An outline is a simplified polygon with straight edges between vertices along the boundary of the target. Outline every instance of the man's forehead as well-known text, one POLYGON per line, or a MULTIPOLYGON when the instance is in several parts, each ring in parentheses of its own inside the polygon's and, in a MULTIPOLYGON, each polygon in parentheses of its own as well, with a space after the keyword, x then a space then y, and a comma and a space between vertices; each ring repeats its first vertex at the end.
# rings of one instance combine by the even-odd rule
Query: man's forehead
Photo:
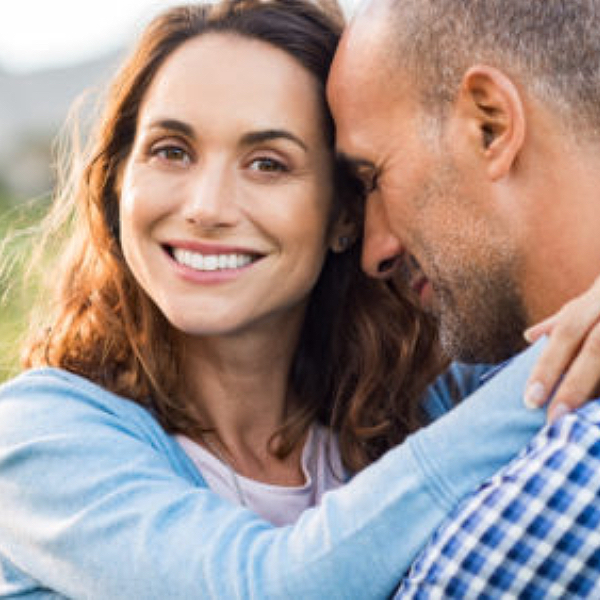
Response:
POLYGON ((375 162, 383 149, 382 130, 394 111, 398 99, 404 95, 403 84, 407 80, 399 75, 399 70, 390 56, 390 40, 383 34, 374 35, 381 30, 379 15, 371 17, 367 12, 365 21, 355 20, 344 34, 334 61, 328 85, 328 98, 337 129, 337 146, 339 151, 355 162, 375 162))
POLYGON ((358 21, 352 23, 342 37, 330 73, 327 89, 327 96, 337 127, 339 144, 342 148, 348 145, 353 129, 359 127, 368 113, 381 98, 381 73, 379 68, 381 52, 380 45, 376 38, 366 35, 369 24, 365 25, 358 21))
POLYGON ((334 86, 343 85, 346 80, 355 77, 367 77, 373 73, 372 66, 385 57, 384 46, 386 28, 384 28, 380 12, 374 13, 368 10, 361 10, 346 28, 339 43, 334 59, 332 70, 332 82, 334 86))

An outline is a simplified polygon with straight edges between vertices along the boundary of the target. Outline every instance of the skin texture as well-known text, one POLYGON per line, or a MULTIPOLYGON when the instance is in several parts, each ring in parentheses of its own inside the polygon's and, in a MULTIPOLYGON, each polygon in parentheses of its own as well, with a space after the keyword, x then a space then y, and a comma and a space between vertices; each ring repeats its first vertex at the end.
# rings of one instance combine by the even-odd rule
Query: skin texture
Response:
MULTIPOLYGON (((423 288, 439 318, 444 345, 452 356, 468 360, 497 361, 523 348, 522 333, 526 327, 548 317, 576 295, 584 292, 594 282, 600 261, 598 188, 598 143, 582 141, 554 110, 531 94, 523 84, 498 68, 476 63, 467 69, 444 115, 422 102, 413 73, 403 71, 401 62, 391 53, 389 2, 366 2, 341 41, 328 84, 328 97, 336 121, 339 150, 352 159, 367 188, 363 266, 372 276, 392 277, 408 254, 417 260, 429 281, 423 288)), ((560 313, 561 331, 570 331, 570 352, 559 356, 558 343, 552 343, 542 362, 544 390, 536 403, 544 402, 560 374, 556 369, 568 367, 581 349, 584 360, 572 364, 585 365, 576 373, 582 384, 570 399, 560 397, 568 407, 582 403, 581 390, 590 390, 597 384, 599 366, 592 317, 581 318, 576 310, 560 313), (590 344, 580 344, 584 336, 591 336, 590 344)))
POLYGON ((300 485, 305 481, 300 466, 300 447, 280 462, 268 452, 269 440, 284 419, 288 390, 288 375, 310 293, 318 277, 328 248, 339 235, 335 225, 331 226, 333 157, 324 135, 322 108, 314 76, 287 54, 267 44, 229 34, 210 33, 187 42, 170 56, 157 74, 142 103, 134 145, 123 172, 120 203, 121 239, 125 260, 138 282, 181 336, 185 349, 185 369, 190 395, 203 421, 218 431, 222 451, 238 472, 254 479, 284 485, 300 485), (251 262, 233 269, 205 270, 181 263, 181 251, 196 254, 250 257, 251 262))
POLYGON ((276 318, 278 324, 297 321, 305 300, 319 274, 326 251, 326 231, 331 202, 330 159, 320 128, 318 99, 310 74, 279 50, 257 42, 212 33, 187 43, 167 61, 157 76, 143 103, 134 147, 125 168, 121 200, 122 245, 129 267, 172 324, 189 336, 229 334, 276 318), (204 254, 247 254, 259 260, 236 270, 203 273, 205 281, 193 279, 194 274, 178 268, 168 249, 204 244, 204 254), (267 140, 245 141, 248 134, 279 130, 295 139, 279 136, 267 140), (203 73, 202 77, 190 78, 192 72, 203 73))
POLYGON ((365 66, 367 62, 383 60, 374 50, 373 55, 352 55, 346 68, 335 71, 331 81, 329 98, 336 116, 339 149, 355 161, 364 179, 376 177, 376 185, 367 198, 363 266, 370 275, 381 276, 381 263, 393 256, 413 255, 429 281, 422 293, 432 292, 432 308, 439 320, 442 342, 449 354, 466 361, 494 361, 502 359, 524 344, 521 332, 525 328, 526 318, 518 284, 520 261, 513 242, 506 233, 501 215, 493 212, 478 198, 476 182, 464 177, 450 149, 445 132, 423 113, 414 90, 398 81, 394 94, 386 92, 388 78, 365 66))

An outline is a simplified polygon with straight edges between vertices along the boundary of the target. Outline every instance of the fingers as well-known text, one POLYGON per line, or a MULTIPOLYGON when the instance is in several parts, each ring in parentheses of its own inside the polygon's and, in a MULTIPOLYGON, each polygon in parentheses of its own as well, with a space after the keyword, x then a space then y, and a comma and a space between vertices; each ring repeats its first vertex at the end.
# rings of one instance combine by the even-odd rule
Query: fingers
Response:
MULTIPOLYGON (((546 403, 551 392, 557 384, 559 379, 568 368, 580 346, 582 340, 585 336, 589 327, 587 321, 582 322, 575 319, 569 305, 565 305, 554 317, 554 327, 551 332, 548 342, 531 373, 526 386, 524 400, 527 407, 534 408, 539 407, 546 403)), ((545 320, 541 325, 549 321, 545 320)))
POLYGON ((588 400, 594 398, 600 390, 598 384, 600 377, 600 324, 597 324, 589 333, 580 351, 570 365, 566 374, 560 381, 550 404, 548 414, 548 420, 552 422, 567 412, 578 408, 588 400))
POLYGON ((531 344, 535 342, 544 335, 549 335, 557 320, 557 314, 555 314, 527 329, 523 334, 527 342, 531 344))
POLYGON ((532 340, 549 333, 549 341, 532 372, 526 387, 524 401, 528 407, 535 408, 543 405, 555 390, 548 417, 554 419, 571 409, 579 407, 590 398, 600 379, 600 289, 599 280, 588 292, 565 305, 559 312, 527 331, 532 340))

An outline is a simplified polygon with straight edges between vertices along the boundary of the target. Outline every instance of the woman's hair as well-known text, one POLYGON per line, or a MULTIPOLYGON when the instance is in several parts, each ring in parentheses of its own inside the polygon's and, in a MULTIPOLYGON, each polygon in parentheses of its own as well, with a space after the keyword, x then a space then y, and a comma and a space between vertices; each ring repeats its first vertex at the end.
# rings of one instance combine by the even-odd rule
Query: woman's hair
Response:
MULTIPOLYGON (((331 3, 326 11, 308 0, 226 0, 214 5, 194 4, 168 9, 151 23, 111 86, 102 117, 81 170, 72 169, 72 180, 59 195, 49 221, 71 227, 59 270, 53 271, 53 300, 43 326, 37 326, 24 349, 24 367, 51 365, 79 374, 150 409, 166 430, 193 436, 203 429, 191 402, 186 401, 183 349, 172 326, 137 283, 124 259, 119 240, 119 174, 133 146, 140 104, 158 70, 168 57, 186 41, 208 32, 225 32, 263 41, 288 53, 313 74, 322 92, 327 139, 333 151, 335 129, 325 101, 325 82, 342 27, 341 14, 331 3)), ((316 419, 331 427, 339 434, 342 457, 348 469, 357 470, 373 461, 422 423, 421 396, 439 366, 434 325, 407 298, 386 283, 368 279, 359 269, 360 247, 360 242, 343 254, 328 253, 322 273, 311 296, 291 372, 287 419, 273 440, 273 450, 279 457, 289 454, 316 419)), ((360 187, 341 161, 336 166, 336 211, 343 207, 360 220, 360 187)))

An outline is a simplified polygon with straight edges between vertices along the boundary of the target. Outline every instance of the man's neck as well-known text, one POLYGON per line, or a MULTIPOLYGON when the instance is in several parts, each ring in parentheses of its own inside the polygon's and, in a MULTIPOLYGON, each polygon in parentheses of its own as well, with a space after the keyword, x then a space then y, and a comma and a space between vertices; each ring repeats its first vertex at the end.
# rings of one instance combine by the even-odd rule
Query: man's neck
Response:
POLYGON ((600 149, 596 148, 595 153, 566 152, 557 168, 548 167, 544 188, 538 196, 540 204, 535 215, 530 215, 531 229, 529 257, 528 273, 525 292, 531 322, 536 322, 555 312, 565 303, 588 288, 600 273, 600 168, 600 149))

